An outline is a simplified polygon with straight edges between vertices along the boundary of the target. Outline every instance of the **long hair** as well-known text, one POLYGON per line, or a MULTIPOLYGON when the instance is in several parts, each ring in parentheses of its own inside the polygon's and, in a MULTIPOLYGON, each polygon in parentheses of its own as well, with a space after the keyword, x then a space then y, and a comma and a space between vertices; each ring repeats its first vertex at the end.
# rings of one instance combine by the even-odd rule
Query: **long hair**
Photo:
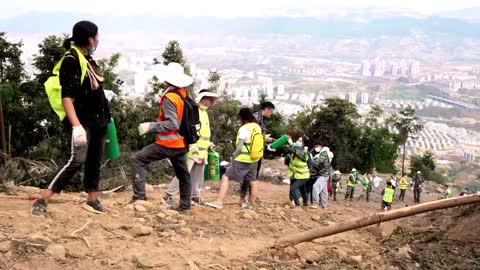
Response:
POLYGON ((80 21, 75 24, 72 31, 72 37, 66 39, 63 45, 67 51, 71 48, 71 43, 73 42, 76 46, 80 47, 84 47, 89 45, 89 38, 95 38, 98 33, 98 29, 97 25, 92 22, 88 21, 80 21))
POLYGON ((255 122, 257 122, 255 117, 251 108, 245 107, 243 108, 241 108, 239 112, 239 116, 243 126, 244 123, 245 124, 255 122))

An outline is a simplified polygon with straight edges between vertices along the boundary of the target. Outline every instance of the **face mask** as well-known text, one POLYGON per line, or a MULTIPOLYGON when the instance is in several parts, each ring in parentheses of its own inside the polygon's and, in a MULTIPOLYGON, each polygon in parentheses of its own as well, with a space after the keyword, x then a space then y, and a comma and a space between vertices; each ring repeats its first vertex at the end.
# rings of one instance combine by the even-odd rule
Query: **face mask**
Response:
POLYGON ((93 56, 94 52, 95 54, 96 48, 94 47, 89 47, 88 50, 89 55, 92 56, 93 56))
POLYGON ((315 150, 316 152, 320 152, 322 148, 320 147, 315 147, 315 150))
POLYGON ((298 141, 294 143, 294 146, 297 147, 302 147, 302 143, 298 141))

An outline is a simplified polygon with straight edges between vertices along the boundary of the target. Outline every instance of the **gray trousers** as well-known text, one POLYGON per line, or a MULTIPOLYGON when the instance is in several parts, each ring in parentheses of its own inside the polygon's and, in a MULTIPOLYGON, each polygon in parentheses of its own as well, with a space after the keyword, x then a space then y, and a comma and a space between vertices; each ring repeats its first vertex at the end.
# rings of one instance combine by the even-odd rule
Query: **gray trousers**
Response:
POLYGON ((313 204, 316 205, 320 204, 325 209, 328 205, 328 189, 327 185, 328 183, 328 177, 323 176, 319 176, 317 180, 313 186, 313 204))
MULTIPOLYGON (((191 179, 192 193, 191 197, 200 197, 201 193, 201 189, 203 185, 204 181, 204 177, 205 163, 198 163, 191 159, 188 159, 187 164, 188 169, 190 173, 191 179)), ((172 196, 178 194, 180 190, 179 181, 177 177, 174 177, 171 182, 166 192, 168 195, 172 196)))

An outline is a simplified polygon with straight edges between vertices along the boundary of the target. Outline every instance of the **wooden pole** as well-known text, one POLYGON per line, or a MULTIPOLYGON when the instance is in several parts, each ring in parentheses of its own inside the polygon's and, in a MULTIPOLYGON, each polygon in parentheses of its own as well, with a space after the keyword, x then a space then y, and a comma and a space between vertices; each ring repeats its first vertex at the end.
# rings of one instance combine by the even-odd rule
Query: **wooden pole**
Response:
POLYGON ((13 126, 9 125, 8 132, 8 154, 7 158, 10 159, 11 159, 11 141, 12 127, 13 126))
POLYGON ((2 100, 0 96, 0 131, 2 147, 2 152, 6 154, 7 154, 6 140, 5 133, 4 121, 3 114, 2 100))
POLYGON ((471 195, 429 202, 413 206, 403 208, 386 212, 382 212, 369 216, 353 220, 347 221, 321 228, 315 229, 286 236, 281 238, 275 243, 275 247, 279 248, 297 244, 303 242, 310 241, 316 239, 368 226, 391 220, 397 219, 422 213, 448 208, 471 204, 480 203, 480 194, 471 195))

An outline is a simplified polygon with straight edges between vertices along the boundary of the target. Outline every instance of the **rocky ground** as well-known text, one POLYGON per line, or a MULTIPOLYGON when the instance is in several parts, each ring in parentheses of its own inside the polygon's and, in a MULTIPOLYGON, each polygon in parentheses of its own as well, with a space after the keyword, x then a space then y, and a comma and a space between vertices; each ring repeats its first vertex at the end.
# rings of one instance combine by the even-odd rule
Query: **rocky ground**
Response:
MULTIPOLYGON (((352 205, 342 201, 332 202, 328 210, 301 208, 292 208, 288 203, 288 185, 261 182, 260 187, 260 202, 255 211, 241 210, 238 205, 238 186, 233 186, 225 209, 218 210, 202 207, 194 207, 191 216, 182 216, 160 205, 160 199, 165 189, 164 185, 148 186, 149 202, 133 205, 127 205, 131 195, 129 190, 104 195, 101 202, 108 210, 107 214, 94 214, 82 208, 86 198, 82 193, 69 193, 58 196, 49 206, 48 217, 35 217, 30 214, 30 202, 26 200, 0 199, 0 269, 192 269, 427 269, 480 269, 480 226, 480 211, 474 207, 438 211, 352 231, 282 249, 271 248, 278 238, 292 233, 330 225, 339 222, 376 213, 380 207, 380 190, 375 190, 372 201, 367 203, 359 191, 352 205)), ((215 199, 217 191, 217 182, 209 182, 204 195, 205 199, 215 199)), ((16 194, 35 194, 39 190, 29 187, 15 187, 16 194)), ((435 187, 424 198, 430 200, 436 199, 435 187)), ((407 194, 409 202, 413 201, 411 191, 407 194)), ((395 203, 393 208, 401 208, 403 204, 395 203)))

